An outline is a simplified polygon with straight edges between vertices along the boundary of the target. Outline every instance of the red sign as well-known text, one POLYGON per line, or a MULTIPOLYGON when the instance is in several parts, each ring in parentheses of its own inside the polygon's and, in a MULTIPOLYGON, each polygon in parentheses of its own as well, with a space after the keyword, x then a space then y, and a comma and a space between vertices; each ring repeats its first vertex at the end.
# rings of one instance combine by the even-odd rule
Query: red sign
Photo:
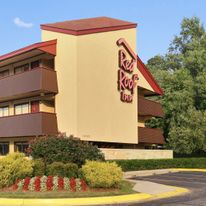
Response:
POLYGON ((123 46, 125 48, 119 50, 119 61, 118 80, 118 89, 120 92, 120 97, 121 101, 125 102, 130 103, 133 101, 133 95, 137 84, 138 76, 137 74, 133 74, 134 70, 135 66, 136 68, 137 60, 136 55, 129 46, 125 40, 121 38, 117 41, 117 45, 119 46, 123 46), (129 56, 131 58, 128 58, 128 54, 129 56))

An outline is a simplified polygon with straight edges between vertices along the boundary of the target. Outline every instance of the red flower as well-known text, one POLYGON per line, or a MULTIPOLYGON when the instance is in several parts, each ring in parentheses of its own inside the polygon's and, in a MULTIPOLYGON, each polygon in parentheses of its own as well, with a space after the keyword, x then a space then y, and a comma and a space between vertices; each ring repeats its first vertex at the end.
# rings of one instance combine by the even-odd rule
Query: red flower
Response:
POLYGON ((28 191, 29 190, 28 186, 29 188, 30 178, 31 177, 26 177, 24 180, 23 191, 28 191))
POLYGON ((84 191, 86 191, 87 190, 87 186, 86 182, 82 179, 80 181, 81 186, 81 190, 84 191))
POLYGON ((58 180, 58 188, 59 190, 63 190, 64 188, 64 179, 61 177, 59 177, 58 180))
POLYGON ((40 178, 42 177, 36 177, 34 182, 35 190, 36 191, 40 191, 40 186, 41 182, 40 178))
POLYGON ((52 191, 53 185, 53 176, 48 176, 46 183, 47 189, 48 191, 52 191))
POLYGON ((12 187, 13 190, 17 190, 18 188, 18 184, 20 181, 18 178, 15 183, 12 187))
POLYGON ((71 178, 70 181, 70 185, 71 191, 75 192, 76 190, 76 182, 74 178, 71 178))

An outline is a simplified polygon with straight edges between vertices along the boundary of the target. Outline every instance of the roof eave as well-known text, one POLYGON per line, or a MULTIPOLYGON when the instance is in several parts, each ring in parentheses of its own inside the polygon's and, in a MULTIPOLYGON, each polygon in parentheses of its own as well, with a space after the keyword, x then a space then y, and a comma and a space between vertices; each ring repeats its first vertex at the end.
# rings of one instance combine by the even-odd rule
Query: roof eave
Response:
POLYGON ((150 85, 154 91, 156 93, 152 94, 152 96, 157 95, 161 95, 161 97, 164 93, 164 92, 160 86, 159 86, 157 82, 154 78, 153 76, 145 65, 139 57, 137 54, 137 66, 139 70, 150 85))
POLYGON ((34 50, 39 50, 43 52, 48 53, 55 56, 56 54, 56 46, 57 40, 55 39, 56 40, 51 40, 49 41, 36 43, 22 48, 1 56, 0 57, 0 62, 2 62, 9 59, 31 51, 34 50))

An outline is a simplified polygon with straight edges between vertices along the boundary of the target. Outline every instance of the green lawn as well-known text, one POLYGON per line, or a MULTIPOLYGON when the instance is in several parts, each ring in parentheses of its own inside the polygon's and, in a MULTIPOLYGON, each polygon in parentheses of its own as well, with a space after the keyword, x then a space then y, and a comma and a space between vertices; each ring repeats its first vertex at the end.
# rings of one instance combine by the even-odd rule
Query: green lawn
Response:
POLYGON ((123 181, 121 184, 119 189, 110 189, 106 190, 102 189, 89 190, 85 192, 73 192, 63 191, 59 192, 55 191, 49 192, 23 192, 15 191, 17 192, 11 191, 5 192, 1 191, 0 194, 0 198, 71 198, 86 197, 90 197, 107 196, 120 195, 136 193, 136 192, 132 190, 134 184, 127 181, 123 181))

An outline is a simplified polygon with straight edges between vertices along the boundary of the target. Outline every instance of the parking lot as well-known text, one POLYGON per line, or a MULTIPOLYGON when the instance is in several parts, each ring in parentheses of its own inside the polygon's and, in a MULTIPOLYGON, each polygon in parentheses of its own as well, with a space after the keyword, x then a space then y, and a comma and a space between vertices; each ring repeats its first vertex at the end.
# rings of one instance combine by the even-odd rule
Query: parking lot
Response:
POLYGON ((158 175, 149 176, 145 177, 138 177, 134 179, 140 180, 149 181, 167 185, 183 187, 188 188, 191 192, 191 193, 181 196, 170 198, 158 200, 154 200, 149 202, 143 203, 130 204, 130 205, 155 206, 163 206, 167 205, 172 206, 188 206, 186 205, 195 206, 206 206, 206 173, 202 172, 179 172, 175 173, 170 173, 158 175))

